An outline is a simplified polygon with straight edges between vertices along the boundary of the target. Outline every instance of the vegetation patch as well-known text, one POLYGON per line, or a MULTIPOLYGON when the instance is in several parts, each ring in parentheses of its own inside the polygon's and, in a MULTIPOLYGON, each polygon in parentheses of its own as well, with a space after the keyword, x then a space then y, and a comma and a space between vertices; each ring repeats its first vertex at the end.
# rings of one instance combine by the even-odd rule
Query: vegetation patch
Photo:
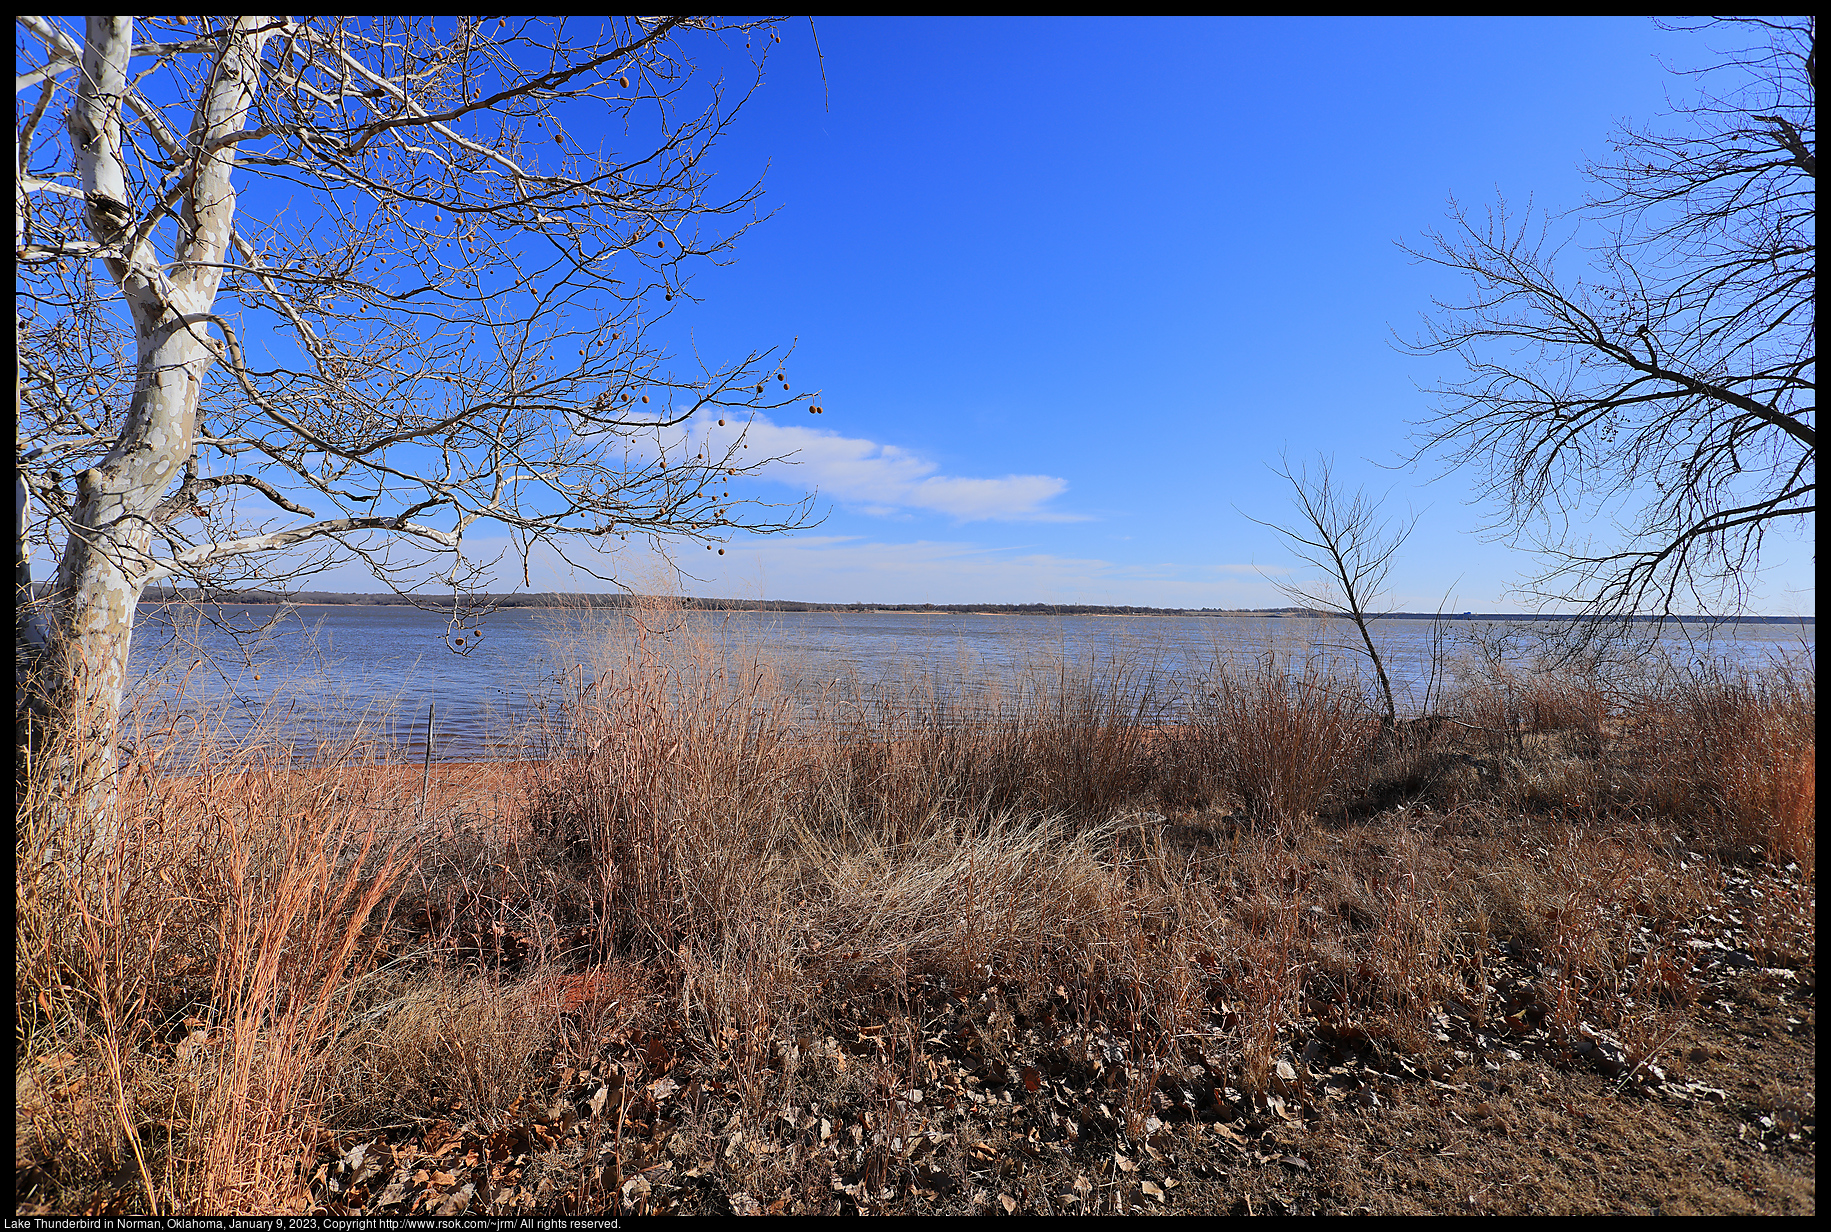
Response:
POLYGON ((225 751, 203 775, 145 774, 121 794, 118 849, 92 864, 58 845, 56 786, 35 762, 22 773, 17 970, 20 1213, 253 1209, 344 1214, 602 1212, 1812 1211, 1814 1200, 1814 697, 1811 676, 1727 671, 1507 674, 1471 657, 1436 714, 1387 726, 1362 681, 1225 662, 1176 682, 1125 668, 1038 671, 970 715, 911 688, 832 706, 788 695, 775 668, 678 613, 623 626, 528 761, 419 775, 358 762, 306 765, 225 751))

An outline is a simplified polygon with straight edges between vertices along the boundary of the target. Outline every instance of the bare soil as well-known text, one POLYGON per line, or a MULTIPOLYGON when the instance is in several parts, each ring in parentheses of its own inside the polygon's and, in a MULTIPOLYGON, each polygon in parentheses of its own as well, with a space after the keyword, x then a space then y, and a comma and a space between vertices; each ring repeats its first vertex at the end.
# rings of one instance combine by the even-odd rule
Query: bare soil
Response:
POLYGON ((1775 903, 1811 901, 1812 887, 1774 870, 1729 870, 1685 938, 1695 957, 1682 1006, 1666 1005, 1651 1020, 1658 1037, 1625 1042, 1603 1031, 1561 1031, 1542 1000, 1546 968, 1530 944, 1496 936, 1485 969, 1487 1015, 1455 1004, 1431 1015, 1432 1028, 1407 1052, 1343 1020, 1340 1007, 1310 1002, 1279 1031, 1280 1061, 1268 1089, 1250 1098, 1232 1086, 1216 1053, 1230 1023, 1224 991, 1214 986, 1210 1038, 1185 1038, 1181 1065, 1141 1073, 1099 987, 1038 984, 993 972, 967 986, 891 968, 835 981, 806 1016, 720 1056, 700 1055, 655 973, 636 967, 600 968, 563 979, 564 1042, 542 1055, 549 1071, 540 1095, 504 1109, 432 1108, 412 1131, 322 1143, 312 1187, 321 1214, 658 1212, 663 1213, 1603 1214, 1813 1214, 1815 1210, 1815 975, 1811 934, 1776 943, 1775 903))

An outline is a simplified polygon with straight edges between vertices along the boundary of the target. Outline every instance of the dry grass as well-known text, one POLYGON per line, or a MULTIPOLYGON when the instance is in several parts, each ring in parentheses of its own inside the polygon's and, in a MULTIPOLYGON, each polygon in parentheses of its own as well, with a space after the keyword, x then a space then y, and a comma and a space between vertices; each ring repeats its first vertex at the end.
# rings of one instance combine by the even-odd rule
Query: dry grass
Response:
POLYGON ((364 775, 353 765, 306 783, 262 757, 226 759, 179 789, 150 774, 125 775, 116 796, 114 844, 103 850, 70 840, 74 832, 53 743, 20 769, 15 972, 21 1086, 43 1091, 42 1069, 52 1067, 61 1083, 54 1099, 21 1105, 20 1138, 33 1144, 32 1180, 105 1204, 125 1200, 144 1210, 301 1209, 307 1197, 298 1164, 310 1145, 314 1057, 336 1023, 371 920, 409 863, 402 836, 385 824, 390 802, 373 799, 364 775), (134 1181, 129 1200, 117 1192, 127 1177, 134 1181))
POLYGON ((506 1108, 533 1089, 542 1075, 538 1056, 566 1004, 564 993, 547 978, 499 980, 446 969, 366 981, 363 993, 373 1004, 347 1011, 340 1031, 320 1059, 322 1103, 316 1112, 323 1124, 340 1128, 397 1128, 411 1125, 431 1109, 455 1107, 477 1110, 506 1108))
POLYGON ((728 640, 717 618, 654 610, 600 638, 549 722, 541 759, 512 771, 514 810, 485 819, 451 795, 421 813, 417 778, 345 758, 311 765, 227 756, 184 780, 147 773, 121 794, 118 848, 86 866, 44 862, 58 786, 37 770, 22 780, 17 975, 23 1209, 296 1210, 368 1192, 359 1176, 325 1179, 323 1146, 465 1124, 482 1136, 534 1117, 551 1138, 582 1114, 547 1105, 584 1074, 622 1110, 560 1153, 576 1189, 492 1187, 492 1210, 628 1205, 624 1160, 710 1153, 704 1175, 824 1211, 834 1191, 774 1149, 745 1155, 732 1132, 780 1142, 785 1108, 858 1110, 861 1176, 940 1175, 875 1146, 922 1132, 906 1093, 936 1083, 951 1046, 970 1047, 985 1073, 1036 1073, 1021 1051, 1033 1036, 1062 1075, 1101 1095, 1116 1142, 1149 1140, 1181 1097, 1263 1119, 1310 1099, 1315 1040, 1434 1061, 1445 1013, 1479 1031, 1607 1032, 1640 1065, 1659 1061, 1699 992, 1685 930, 1740 862, 1798 863, 1806 898, 1764 898, 1762 960, 1810 966, 1814 725, 1810 676, 1697 674, 1617 681, 1472 668, 1436 719, 1383 733, 1357 681, 1228 663, 1189 683, 1184 722, 1165 723, 1169 684, 1122 662, 1080 671, 1049 664, 966 713, 923 688, 791 697, 776 666, 728 640), (641 1083, 673 1068, 729 1101, 668 1124, 641 1083), (1529 953, 1540 975, 1527 983, 1502 970, 1501 953, 1529 953), (849 1065, 833 1038, 869 1041, 868 1065, 849 1065), (620 1127, 640 1113, 656 1145, 632 1146, 620 1127))
POLYGON ((1375 739, 1375 717, 1359 681, 1328 676, 1311 664, 1294 673, 1268 660, 1261 668, 1244 670, 1236 665, 1217 665, 1197 693, 1191 732, 1198 743, 1197 762, 1210 767, 1224 789, 1239 799, 1254 816, 1269 820, 1308 817, 1342 801, 1344 791, 1365 778, 1375 739))
POLYGON ((1749 846, 1764 854, 1797 862, 1811 877, 1815 853, 1815 684, 1813 675, 1782 671, 1759 676, 1718 667, 1696 669, 1666 686, 1636 715, 1642 755, 1651 762, 1652 805, 1662 814, 1703 823, 1731 844, 1749 846))

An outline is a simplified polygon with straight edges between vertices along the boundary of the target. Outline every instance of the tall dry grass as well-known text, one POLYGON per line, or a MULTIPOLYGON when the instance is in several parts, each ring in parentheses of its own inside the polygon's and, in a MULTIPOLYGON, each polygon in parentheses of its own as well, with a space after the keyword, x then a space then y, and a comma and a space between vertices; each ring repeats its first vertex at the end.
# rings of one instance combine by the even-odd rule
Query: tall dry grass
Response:
POLYGON ((1663 815, 1710 827, 1725 844, 1750 847, 1763 854, 1797 862, 1810 878, 1815 867, 1815 677, 1808 671, 1778 669, 1757 673, 1719 663, 1704 663, 1670 677, 1633 709, 1637 752, 1648 767, 1650 803, 1663 815))
POLYGON ((1203 758, 1223 787, 1237 797, 1252 814, 1269 820, 1313 816, 1366 777, 1368 759, 1375 747, 1377 718, 1358 680, 1326 674, 1311 660, 1295 672, 1269 658, 1254 666, 1217 662, 1196 689, 1190 726, 1203 758))
POLYGON ((787 697, 779 668, 729 640, 724 622, 697 614, 651 609, 620 619, 592 662, 582 665, 537 777, 537 810, 591 886, 600 955, 639 950, 676 971, 681 1005, 709 1041, 753 1036, 759 1022, 806 1009, 822 979, 903 964, 969 977, 994 960, 1039 970, 1064 944, 1098 950, 1115 942, 1113 920, 1137 917, 1129 873, 1112 865, 1122 813, 1151 801, 1152 770, 1162 756, 1156 701, 1140 672, 1091 673, 1049 664, 964 715, 930 688, 898 693, 874 684, 812 699, 787 697))
POLYGON ((39 763, 22 780, 16 967, 22 1143, 36 1162, 25 1187, 59 1210, 108 1203, 145 1210, 302 1210, 319 1138, 408 1127, 457 1108, 484 1122, 542 1091, 550 1055, 587 1056, 634 1022, 667 1019, 702 1060, 731 1068, 747 1115, 765 1119, 819 1076, 793 1041, 860 999, 883 1006, 885 1058, 867 1094, 894 1120, 895 1069, 918 1072, 927 1043, 907 999, 919 979, 991 1005, 1047 997, 1110 1089, 1119 1133, 1148 1136, 1168 1083, 1254 1104, 1303 1095, 1295 1031, 1428 1052, 1434 1014, 1451 1005, 1482 1023, 1510 1012, 1487 969, 1497 939, 1545 954, 1553 1020, 1633 1028, 1633 1002, 1682 1003, 1684 955, 1648 956, 1641 936, 1690 919, 1711 892, 1708 869, 1673 859, 1672 832, 1720 840, 1723 858, 1794 859, 1812 876, 1814 697, 1809 675, 1649 674, 1636 683, 1478 663, 1429 721, 1385 732, 1357 680, 1280 662, 1218 662, 1196 679, 1163 680, 1139 662, 1045 663, 968 702, 914 676, 807 695, 717 616, 656 606, 571 629, 577 666, 519 783, 527 813, 481 833, 448 824, 416 798, 418 775, 383 775, 357 746, 304 763, 275 754, 205 750, 208 732, 142 732, 140 767, 121 785, 119 843, 101 860, 53 859, 59 784, 39 763), (161 774, 161 748, 205 749, 192 774, 161 774))
POLYGON ((386 822, 397 806, 376 798, 361 767, 346 762, 306 772, 265 754, 209 753, 210 730, 140 727, 132 732, 111 807, 110 844, 98 848, 82 840, 55 733, 35 746, 16 776, 16 1078, 21 1092, 19 1135, 33 1166, 22 1179, 22 1202, 33 1189, 106 1207, 159 1211, 302 1210, 307 1199, 301 1165, 316 1131, 314 1058, 339 1017, 348 977, 361 965, 364 932, 411 862, 410 844, 386 822), (161 773, 167 759, 195 772, 181 777, 161 773))

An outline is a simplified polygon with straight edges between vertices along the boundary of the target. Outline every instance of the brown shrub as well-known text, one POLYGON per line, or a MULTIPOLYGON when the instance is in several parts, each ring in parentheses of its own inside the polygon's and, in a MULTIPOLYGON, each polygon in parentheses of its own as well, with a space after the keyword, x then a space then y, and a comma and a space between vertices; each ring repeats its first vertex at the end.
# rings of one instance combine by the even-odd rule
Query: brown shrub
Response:
POLYGON ((1220 783, 1258 817, 1288 819, 1315 815, 1329 804, 1350 798, 1363 788, 1379 729, 1376 717, 1357 681, 1324 675, 1311 665, 1296 674, 1269 662, 1260 669, 1244 670, 1235 665, 1218 666, 1197 688, 1191 726, 1220 783))
POLYGON ((1655 806, 1672 817, 1707 822, 1722 842, 1798 862, 1809 878, 1813 873, 1815 850, 1815 683, 1810 674, 1782 671, 1759 674, 1706 665, 1672 682, 1642 705, 1637 749, 1653 780, 1647 787, 1655 806))
POLYGON ((363 931, 411 862, 409 843, 382 823, 402 810, 397 802, 376 799, 358 766, 298 767, 260 754, 196 758, 209 733, 185 732, 185 766, 205 771, 180 777, 160 774, 160 753, 177 747, 177 736, 142 731, 138 766, 116 789, 106 850, 69 842, 75 819, 53 740, 25 776, 19 808, 15 971, 22 1069, 30 1080, 41 1058, 51 1057, 87 1098, 20 1106, 37 1146, 37 1185, 61 1193, 108 1175, 132 1175, 137 1193, 127 1207, 151 1211, 297 1208, 303 1199, 298 1154, 315 1131, 314 1055, 337 1023, 347 979, 360 966, 363 931))

